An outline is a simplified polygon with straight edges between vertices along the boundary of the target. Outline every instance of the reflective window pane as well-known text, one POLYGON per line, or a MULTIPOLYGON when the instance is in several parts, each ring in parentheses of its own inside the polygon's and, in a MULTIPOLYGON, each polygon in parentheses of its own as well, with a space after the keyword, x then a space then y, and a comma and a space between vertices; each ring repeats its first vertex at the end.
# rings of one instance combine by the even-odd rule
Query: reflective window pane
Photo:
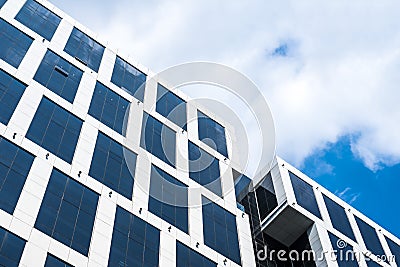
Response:
POLYGON ((26 88, 26 85, 16 79, 7 73, 0 69, 0 122, 7 125, 11 117, 14 112, 16 107, 26 88))
POLYGON ((396 258, 394 259, 398 266, 400 266, 400 244, 398 244, 393 241, 387 237, 386 236, 386 240, 393 256, 396 258))
POLYGON ((384 252, 378 236, 375 228, 374 228, 359 218, 355 216, 356 221, 362 236, 365 244, 368 250, 372 252, 374 254, 381 258, 386 256, 384 252))
POLYGON ((171 129, 150 115, 145 112, 144 111, 143 116, 141 139, 140 146, 168 164, 173 167, 175 167, 175 163, 176 137, 176 132, 171 129))
POLYGON ((49 41, 51 40, 61 20, 61 18, 54 13, 37 2, 33 0, 28 0, 24 5, 15 18, 18 21, 24 25, 37 33, 49 41))
POLYGON ((50 254, 47 254, 45 265, 45 267, 73 267, 73 266, 61 260, 50 254))
POLYGON ((6 0, 0 0, 0 8, 5 4, 6 0))
POLYGON ((202 112, 198 111, 198 127, 199 139, 226 157, 228 157, 226 140, 225 133, 225 128, 221 125, 215 121, 210 118, 202 112))
POLYGON ((159 168, 153 165, 152 164, 150 186, 150 195, 148 207, 149 211, 188 234, 188 190, 187 186, 159 168))
POLYGON ((125 117, 125 114, 129 106, 129 102, 102 84, 97 81, 94 93, 88 113, 112 129, 116 131, 121 134, 123 134, 123 121, 125 117))
POLYGON ((222 191, 220 175, 219 162, 216 158, 190 141, 189 141, 188 145, 189 157, 189 177, 203 186, 207 188, 218 196, 222 197, 222 191))
POLYGON ((74 28, 70 36, 64 49, 64 51, 79 61, 93 70, 98 72, 101 61, 104 51, 104 47, 81 31, 74 27, 74 28))
POLYGON ((30 169, 34 159, 34 156, 0 136, 0 208, 10 214, 13 214, 30 169))
POLYGON ((146 80, 146 75, 134 67, 118 56, 117 57, 115 63, 111 80, 111 82, 130 93, 132 95, 137 99, 143 102, 144 94, 144 84, 146 80))
POLYGON ((14 234, 0 227, 0 266, 15 267, 19 266, 19 262, 21 258, 25 245, 26 241, 14 234))
POLYGON ((77 117, 48 99, 44 97, 41 101, 32 122, 28 131, 26 137, 67 162, 71 164, 73 157, 83 122, 77 117))
POLYGON ((178 241, 176 243, 176 257, 177 267, 190 267, 194 266, 199 267, 217 267, 217 263, 214 262, 192 249, 188 247, 182 243, 178 241))
POLYGON ((108 266, 158 266, 159 258, 160 230, 122 208, 117 206, 115 221, 109 258, 108 266))
POLYGON ((59 95, 71 103, 73 103, 78 87, 82 77, 83 72, 72 64, 67 61, 53 52, 48 50, 45 55, 34 77, 37 82, 59 95))
POLYGON ((289 173, 295 195, 297 203, 302 207, 319 218, 322 219, 320 212, 314 193, 312 186, 294 174, 290 172, 289 173))
POLYGON ((22 60, 27 52, 33 41, 33 39, 27 35, 4 20, 0 18, 0 58, 5 61, 9 64, 16 68, 18 68, 22 60))
POLYGON ((345 242, 345 241, 341 240, 335 235, 329 232, 328 232, 331 243, 332 246, 335 253, 337 262, 339 266, 340 267, 358 267, 357 259, 355 258, 355 254, 353 250, 353 247, 345 242))
POLYGON ((133 186, 134 182, 134 173, 130 174, 136 170, 132 169, 129 169, 126 161, 129 160, 131 165, 129 166, 136 166, 136 154, 127 149, 124 154, 124 149, 122 145, 112 139, 99 131, 97 138, 96 144, 89 172, 89 175, 105 185, 129 199, 132 199, 133 186))
POLYGON ((93 191, 74 180, 58 170, 54 169, 51 175, 35 224, 35 228, 52 237, 67 246, 87 256, 89 248, 96 212, 99 195, 93 191))
POLYGON ((187 126, 186 106, 186 102, 160 84, 158 84, 157 90, 157 94, 156 111, 176 124, 183 129, 186 130, 187 126))

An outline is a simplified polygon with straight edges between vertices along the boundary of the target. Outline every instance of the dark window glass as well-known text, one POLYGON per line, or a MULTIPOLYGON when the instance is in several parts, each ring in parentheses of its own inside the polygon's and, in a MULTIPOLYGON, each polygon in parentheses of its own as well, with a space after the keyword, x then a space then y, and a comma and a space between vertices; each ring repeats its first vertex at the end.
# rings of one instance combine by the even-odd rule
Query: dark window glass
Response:
POLYGON ((222 190, 220 176, 219 161, 211 155, 193 143, 189 141, 188 145, 189 157, 189 174, 190 178, 209 189, 209 190, 222 197, 222 190))
POLYGON ((89 174, 91 176, 100 182, 129 199, 132 199, 133 186, 134 182, 134 178, 129 169, 126 160, 133 162, 131 166, 135 166, 137 155, 126 148, 125 153, 123 146, 99 131, 97 138, 96 144, 90 169, 89 174))
POLYGON ((150 195, 148 207, 149 211, 185 232, 188 233, 188 190, 187 186, 162 170, 156 166, 152 165, 150 185, 150 195))
POLYGON ((358 267, 357 259, 355 258, 355 254, 352 246, 346 243, 335 235, 329 232, 328 231, 329 236, 333 249, 335 252, 337 262, 339 266, 340 267, 358 267))
POLYGON ((2 19, 0 19, 0 58, 5 61, 9 64, 16 68, 19 66, 22 60, 27 52, 33 41, 33 39, 21 31, 2 19))
POLYGON ((28 174, 34 159, 34 156, 0 136, 0 208, 8 213, 13 214, 28 174))
POLYGON ((47 254, 45 265, 45 267, 73 267, 73 266, 61 260, 50 254, 47 254))
POLYGON ((141 138, 141 147, 143 148, 168 164, 173 167, 175 167, 175 160, 176 138, 176 132, 169 128, 153 117, 144 112, 143 117, 142 129, 141 138))
POLYGON ((28 0, 24 5, 15 18, 16 20, 20 22, 24 25, 37 33, 49 41, 51 40, 61 20, 61 18, 54 13, 37 2, 33 0, 28 0))
POLYGON ((82 120, 67 111, 53 102, 46 98, 43 98, 40 103, 29 129, 27 133, 27 138, 69 163, 73 162, 72 161, 79 136, 82 124, 82 120))
POLYGON ((158 84, 157 92, 157 96, 156 111, 185 130, 186 130, 187 119, 186 114, 186 102, 180 98, 160 84, 158 84))
POLYGON ((381 244, 375 228, 372 227, 368 224, 362 220, 355 216, 356 221, 362 236, 367 249, 379 257, 386 257, 381 244))
POLYGON ((0 70, 0 122, 7 125, 11 117, 14 112, 16 107, 26 88, 26 85, 22 83, 13 77, 2 70, 0 70))
POLYGON ((396 243, 390 239, 386 237, 386 240, 393 256, 395 256, 395 259, 394 259, 398 266, 400 266, 400 245, 396 243))
POLYGON ((224 127, 215 121, 210 118, 202 112, 198 111, 198 125, 199 139, 214 149, 216 149, 218 152, 228 158, 227 147, 226 142, 225 131, 224 127))
POLYGON ((146 75, 122 59, 118 55, 115 62, 111 82, 120 87, 124 89, 132 95, 139 100, 143 102, 144 94, 144 84, 146 80, 146 75))
POLYGON ((176 247, 176 259, 177 267, 190 267, 194 266, 199 267, 217 267, 217 263, 214 262, 210 260, 206 257, 202 255, 178 241, 177 240, 176 247))
POLYGON ((256 190, 257 203, 258 203, 261 221, 265 219, 278 205, 277 200, 274 189, 271 176, 270 173, 268 173, 261 184, 256 190))
POLYGON ((371 259, 367 257, 365 259, 368 267, 380 267, 383 266, 379 264, 371 259))
POLYGON ((117 207, 112 240, 108 266, 143 266, 154 267, 158 266, 159 256, 160 231, 156 228, 138 217, 119 207, 117 207))
POLYGON ((294 174, 293 173, 289 172, 290 177, 293 187, 297 203, 302 207, 319 218, 322 219, 314 193, 312 186, 294 174))
POLYGON ((39 212, 37 219, 35 223, 35 228, 52 237, 67 246, 87 256, 89 248, 98 201, 99 196, 96 193, 57 170, 55 168, 51 175, 39 212))
POLYGON ((3 6, 6 1, 7 0, 0 0, 0 8, 3 6))
POLYGON ((243 174, 242 174, 234 169, 232 169, 232 171, 235 187, 235 191, 236 199, 238 202, 243 199, 248 192, 248 189, 251 182, 251 179, 245 175, 243 174))
POLYGON ((204 243, 211 248, 240 265, 241 263, 238 236, 237 232, 236 217, 232 214, 213 202, 202 196, 203 233, 204 235, 204 243))
POLYGON ((74 27, 74 28, 68 40, 64 50, 66 52, 73 57, 74 57, 79 61, 93 70, 97 72, 99 69, 100 64, 104 51, 104 47, 81 31, 74 27))
POLYGON ((123 122, 125 115, 126 111, 128 108, 129 102, 102 84, 97 81, 94 93, 89 110, 89 114, 120 134, 122 134, 123 126, 123 122))
POLYGON ((355 237, 348 218, 344 208, 326 196, 324 194, 323 196, 333 227, 354 241, 356 241, 355 237))
POLYGON ((62 97, 68 101, 72 103, 73 102, 81 79, 83 72, 72 64, 70 63, 53 52, 48 50, 45 55, 34 77, 36 81, 62 97))
POLYGON ((19 266, 19 262, 21 258, 25 245, 26 241, 14 234, 0 227, 0 266, 15 267, 19 266))

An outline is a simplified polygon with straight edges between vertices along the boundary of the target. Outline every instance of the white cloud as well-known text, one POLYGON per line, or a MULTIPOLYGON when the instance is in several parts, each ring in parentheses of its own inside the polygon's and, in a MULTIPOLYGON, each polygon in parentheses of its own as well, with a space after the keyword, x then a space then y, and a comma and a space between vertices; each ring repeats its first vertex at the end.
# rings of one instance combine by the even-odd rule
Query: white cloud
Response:
POLYGON ((340 198, 345 201, 349 204, 351 205, 352 204, 360 197, 361 193, 353 193, 349 192, 352 190, 350 187, 346 187, 344 190, 340 191, 335 191, 335 194, 340 198))
POLYGON ((76 8, 82 1, 68 1, 54 0, 55 4, 112 41, 116 46, 133 55, 141 62, 155 71, 186 61, 205 60, 228 64, 243 72, 257 83, 270 103, 275 118, 279 155, 299 166, 307 155, 346 134, 356 133, 360 136, 352 142, 352 150, 372 171, 387 165, 392 165, 400 162, 400 106, 397 102, 400 98, 400 31, 400 1, 274 1, 182 1, 178 3, 171 1, 117 1, 112 9, 108 1, 87 0, 86 8, 76 8), (276 57, 270 56, 274 49, 288 43, 288 57, 276 57))

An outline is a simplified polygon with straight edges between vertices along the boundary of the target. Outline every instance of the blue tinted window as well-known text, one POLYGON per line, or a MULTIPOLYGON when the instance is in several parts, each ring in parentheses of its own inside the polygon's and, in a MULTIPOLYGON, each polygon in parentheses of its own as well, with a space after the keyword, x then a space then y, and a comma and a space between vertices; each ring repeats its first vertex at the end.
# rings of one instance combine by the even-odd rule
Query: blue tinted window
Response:
POLYGON ((222 196, 222 190, 220 176, 219 161, 211 155, 193 143, 189 141, 188 145, 189 157, 189 174, 190 178, 197 182, 201 185, 204 186, 219 196, 222 196))
POLYGON ((0 58, 5 61, 9 64, 16 68, 19 66, 22 60, 27 52, 29 48, 32 43, 33 39, 7 22, 0 18, 0 58))
POLYGON ((103 123, 114 130, 121 134, 123 129, 123 122, 127 108, 128 108, 129 102, 102 84, 97 81, 94 93, 89 110, 89 114, 103 123))
POLYGON ((392 255, 396 256, 395 257, 395 261, 399 267, 400 265, 400 245, 396 243, 390 239, 386 237, 386 240, 391 251, 392 255))
POLYGON ((335 252, 337 262, 339 266, 340 267, 358 267, 357 259, 355 258, 355 254, 353 250, 353 247, 345 242, 345 241, 340 239, 335 235, 329 232, 328 231, 329 236, 333 249, 335 252))
POLYGON ((237 201, 240 201, 248 192, 248 188, 251 182, 251 179, 245 175, 240 173, 234 169, 232 169, 233 178, 234 178, 235 189, 235 193, 237 201))
POLYGON ((50 41, 54 34, 61 20, 61 18, 54 13, 37 2, 33 0, 28 0, 24 5, 15 18, 16 20, 20 22, 46 39, 50 41))
POLYGON ((0 70, 0 122, 7 125, 11 117, 14 112, 16 107, 26 88, 26 85, 22 83, 13 77, 2 70, 0 70))
POLYGON ((19 266, 19 262, 21 258, 25 245, 26 241, 14 234, 0 227, 0 266, 15 267, 19 266))
POLYGON ((159 217, 183 231, 188 233, 188 190, 187 186, 179 181, 156 166, 152 165, 150 185, 150 195, 148 207, 148 210, 159 217))
POLYGON ((355 217, 358 226, 362 236, 367 249, 377 256, 382 257, 382 256, 386 257, 381 244, 379 240, 379 238, 375 229, 365 222, 357 217, 355 217))
POLYGON ((74 28, 65 47, 64 51, 73 57, 74 57, 79 61, 93 70, 97 72, 99 69, 100 64, 104 51, 104 47, 81 31, 76 28, 74 28))
POLYGON ((73 157, 79 136, 82 124, 82 120, 67 111, 53 102, 46 98, 43 98, 40 103, 29 129, 27 133, 27 138, 69 163, 72 162, 73 157))
POLYGON ((333 227, 353 240, 354 241, 356 241, 355 237, 350 224, 349 220, 343 207, 338 204, 326 196, 324 194, 323 196, 333 227))
POLYGON ((169 128, 153 117, 144 112, 143 117, 142 129, 141 138, 141 147, 145 149, 165 162, 175 168, 175 160, 176 138, 176 132, 169 128))
POLYGON ((159 256, 160 231, 140 218, 119 207, 117 207, 109 259, 108 266, 154 266, 154 267, 158 266, 159 256))
POLYGON ((5 139, 1 137, 0 138, 0 208, 8 213, 13 214, 28 174, 34 159, 34 156, 5 139))
POLYGON ((126 148, 125 153, 122 145, 100 132, 99 131, 97 138, 96 144, 90 169, 89 174, 91 176, 100 182, 129 199, 132 199, 133 186, 134 182, 134 178, 129 169, 126 160, 133 162, 131 166, 135 166, 137 155, 126 148))
POLYGON ((225 131, 224 127, 204 114, 198 110, 198 125, 199 139, 211 147, 215 149, 220 153, 226 157, 228 157, 227 148, 226 142, 225 131))
POLYGON ((204 237, 204 243, 211 248, 240 265, 241 263, 238 236, 237 232, 236 217, 232 214, 213 202, 202 196, 203 231, 204 237))
POLYGON ((180 98, 160 84, 158 84, 157 92, 157 96, 156 111, 185 130, 186 130, 187 119, 186 114, 186 102, 180 98))
POLYGON ((312 186, 294 174, 290 172, 289 173, 290 177, 293 187, 297 203, 302 207, 319 218, 322 219, 314 193, 312 186))
POLYGON ((144 84, 146 80, 146 75, 122 59, 117 56, 115 63, 111 80, 114 84, 126 90, 137 99, 143 102, 144 94, 144 84))
POLYGON ((61 96, 68 101, 72 103, 73 102, 81 79, 83 72, 72 64, 70 63, 53 52, 48 50, 45 55, 34 77, 34 80, 46 87, 55 93, 61 96))
POLYGON ((73 267, 73 266, 61 260, 50 254, 47 254, 45 265, 45 267, 73 267))
POLYGON ((3 6, 6 1, 7 0, 0 0, 0 8, 3 6))
POLYGON ((53 169, 39 212, 37 219, 35 223, 35 228, 52 237, 67 246, 85 255, 88 255, 89 248, 97 206, 99 196, 96 193, 57 170, 53 169))
POLYGON ((178 241, 177 240, 176 247, 176 259, 177 267, 190 267, 194 266, 199 267, 217 267, 217 264, 209 259, 190 248, 178 241))

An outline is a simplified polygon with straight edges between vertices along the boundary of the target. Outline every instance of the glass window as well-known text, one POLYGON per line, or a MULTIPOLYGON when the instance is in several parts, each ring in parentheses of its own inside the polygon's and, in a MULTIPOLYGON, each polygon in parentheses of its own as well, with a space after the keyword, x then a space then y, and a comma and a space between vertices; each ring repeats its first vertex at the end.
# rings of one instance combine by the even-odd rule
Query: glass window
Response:
POLYGON ((45 55, 33 79, 70 102, 73 103, 76 94, 83 72, 72 64, 70 63, 53 52, 48 50, 45 55))
POLYGON ((150 195, 148 207, 149 211, 188 234, 188 187, 184 184, 173 177, 156 166, 152 165, 150 184, 150 195))
POLYGON ((227 147, 226 142, 225 131, 224 127, 215 121, 210 118, 202 112, 198 111, 198 125, 199 139, 214 149, 216 149, 218 152, 228 158, 227 147))
POLYGON ((355 216, 356 221, 362 236, 367 249, 373 253, 374 254, 381 258, 386 257, 381 244, 375 228, 374 228, 362 220, 355 216))
POLYGON ((71 164, 82 125, 82 120, 67 111, 50 100, 44 97, 41 101, 32 122, 28 131, 26 137, 67 162, 71 164))
POLYGON ((14 234, 0 227, 0 266, 15 267, 19 266, 19 262, 21 258, 25 245, 26 241, 14 234))
POLYGON ((236 199, 238 202, 242 199, 247 195, 249 186, 251 182, 251 179, 245 175, 243 174, 242 174, 234 169, 232 169, 232 173, 234 181, 235 187, 235 191, 236 199))
POLYGON ((97 81, 94 93, 88 113, 112 129, 116 131, 121 134, 123 134, 123 122, 127 108, 128 110, 129 102, 102 84, 97 81))
POLYGON ((240 265, 241 263, 238 236, 237 232, 236 217, 232 214, 213 202, 202 196, 202 203, 203 225, 204 243, 211 248, 240 265))
POLYGON ((6 0, 0 0, 0 8, 5 4, 6 0))
POLYGON ((176 259, 177 267, 190 267, 194 266, 199 267, 217 267, 217 263, 214 262, 210 260, 206 257, 200 254, 194 250, 188 247, 182 243, 178 241, 176 243, 176 259))
POLYGON ((73 266, 61 260, 50 254, 47 254, 45 265, 45 267, 73 267, 73 266))
POLYGON ((355 237, 348 218, 344 208, 329 198, 327 196, 323 195, 324 201, 326 205, 332 224, 334 228, 342 233, 354 241, 356 241, 355 237))
POLYGON ((129 199, 132 199, 133 186, 134 182, 134 173, 131 174, 126 161, 127 160, 131 161, 133 165, 129 166, 135 166, 137 155, 129 150, 125 148, 125 154, 124 151, 124 147, 120 144, 99 131, 89 173, 90 176, 122 195, 129 199))
POLYGON ((176 132, 169 128, 153 117, 144 112, 143 117, 142 129, 141 138, 141 147, 159 158, 171 166, 175 168, 175 160, 176 138, 176 132))
POLYGON ((34 156, 0 136, 0 208, 10 214, 13 214, 24 185, 28 174, 34 159, 34 156))
POLYGON ((0 122, 7 125, 11 117, 14 112, 16 107, 26 88, 26 85, 21 82, 13 77, 2 70, 0 70, 0 122))
POLYGON ((294 174, 289 171, 290 178, 292 183, 297 203, 302 207, 319 218, 322 219, 314 193, 312 186, 294 174))
POLYGON ((73 57, 74 57, 79 61, 93 70, 98 72, 101 61, 104 51, 104 47, 81 31, 74 27, 74 28, 70 36, 64 49, 65 53, 66 52, 73 57))
POLYGON ((18 21, 24 25, 37 33, 49 41, 51 40, 61 20, 61 18, 54 13, 37 2, 33 0, 28 0, 24 5, 15 18, 18 21))
POLYGON ((151 225, 140 218, 119 207, 117 207, 113 233, 109 259, 108 266, 158 266, 159 259, 160 230, 151 225))
POLYGON ((353 250, 353 247, 345 242, 345 241, 340 239, 335 235, 329 232, 328 232, 331 243, 332 246, 335 253, 337 263, 338 263, 339 267, 358 267, 357 259, 355 258, 355 254, 353 250))
POLYGON ((386 240, 391 251, 392 255, 396 256, 395 257, 395 259, 394 259, 397 264, 397 266, 400 266, 400 245, 396 243, 387 237, 386 236, 386 240))
POLYGON ((21 31, 2 19, 0 19, 0 58, 9 64, 16 68, 18 68, 22 60, 27 52, 33 41, 33 39, 21 31))
POLYGON ((157 96, 156 111, 185 130, 187 129, 186 102, 180 98, 160 84, 158 84, 157 92, 157 96))
POLYGON ((118 56, 117 57, 115 63, 111 80, 111 82, 125 90, 135 97, 137 99, 143 102, 144 94, 144 84, 146 80, 146 75, 128 63, 118 56))
POLYGON ((48 235, 67 246, 87 256, 89 248, 98 201, 99 195, 66 175, 55 169, 54 169, 51 175, 35 224, 35 228, 48 235))
POLYGON ((269 172, 263 179, 263 181, 260 186, 256 189, 256 194, 260 215, 261 220, 265 219, 278 205, 277 200, 274 189, 271 176, 269 172))
POLYGON ((220 176, 219 161, 211 155, 190 141, 189 141, 188 145, 189 157, 189 174, 190 178, 209 189, 209 190, 222 197, 222 190, 220 176))

